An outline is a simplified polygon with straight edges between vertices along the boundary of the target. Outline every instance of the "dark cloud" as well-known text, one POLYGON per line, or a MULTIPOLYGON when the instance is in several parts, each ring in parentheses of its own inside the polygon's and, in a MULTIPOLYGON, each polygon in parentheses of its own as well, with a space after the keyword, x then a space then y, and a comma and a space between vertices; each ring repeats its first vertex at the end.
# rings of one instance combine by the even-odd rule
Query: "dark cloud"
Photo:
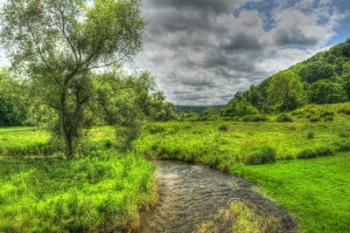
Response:
POLYGON ((320 39, 320 38, 317 37, 313 35, 309 36, 300 30, 300 28, 294 27, 292 28, 282 29, 277 31, 275 41, 277 45, 284 46, 288 45, 307 46, 313 46, 318 44, 320 39))
POLYGON ((259 38, 249 36, 243 33, 237 35, 228 43, 223 45, 222 48, 224 51, 229 52, 233 52, 245 50, 252 50, 259 51, 263 49, 263 45, 262 44, 259 40, 259 38))
POLYGON ((208 11, 220 12, 230 10, 233 6, 235 2, 240 2, 236 0, 153 0, 151 1, 147 1, 148 5, 148 6, 156 8, 162 8, 167 7, 171 8, 182 9, 189 8, 193 10, 199 10, 199 9, 208 11))

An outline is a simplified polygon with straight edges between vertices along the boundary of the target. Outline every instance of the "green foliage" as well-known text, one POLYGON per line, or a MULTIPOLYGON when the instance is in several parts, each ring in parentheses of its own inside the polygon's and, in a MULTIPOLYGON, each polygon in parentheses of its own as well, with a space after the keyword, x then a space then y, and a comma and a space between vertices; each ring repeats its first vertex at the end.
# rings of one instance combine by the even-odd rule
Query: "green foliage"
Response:
POLYGON ((60 232, 64 233, 77 232, 121 231, 133 225, 137 225, 139 209, 155 201, 154 184, 152 177, 154 169, 152 165, 139 156, 131 155, 121 156, 111 152, 101 152, 97 155, 87 158, 68 161, 0 159, 0 183, 1 187, 0 194, 0 232, 36 232, 41 233, 60 232))
POLYGON ((332 81, 326 80, 323 80, 316 82, 311 85, 310 96, 310 101, 314 103, 322 104, 329 103, 336 103, 345 101, 347 99, 346 94, 342 86, 339 84, 332 81))
POLYGON ((252 85, 248 91, 237 93, 233 99, 239 101, 247 101, 257 108, 260 112, 269 113, 276 111, 283 111, 287 108, 292 109, 299 107, 305 103, 337 103, 349 99, 350 78, 349 74, 350 68, 350 58, 348 55, 348 50, 350 46, 350 39, 344 43, 335 46, 327 51, 319 53, 311 58, 295 65, 287 70, 278 73, 268 78, 256 86, 252 85), (282 81, 282 78, 278 78, 286 85, 275 85, 276 92, 280 91, 281 95, 271 95, 271 92, 274 80, 279 76, 285 76, 286 74, 290 76, 300 76, 300 84, 296 84, 296 89, 288 87, 292 86, 287 83, 293 84, 295 79, 282 81), (313 84, 319 82, 323 83, 332 82, 330 93, 325 93, 322 95, 319 90, 319 84, 313 84), (285 89, 290 89, 297 93, 302 93, 302 95, 295 94, 293 99, 283 98, 283 96, 291 95, 283 90, 285 89), (304 98, 308 95, 299 91, 302 89, 308 93, 312 93, 312 99, 304 98), (331 96, 330 98, 326 97, 329 95, 331 96))
POLYGON ((243 152, 244 156, 243 159, 244 163, 249 164, 263 164, 268 163, 275 162, 276 158, 276 150, 273 148, 269 146, 255 146, 257 147, 247 148, 249 149, 243 152))
POLYGON ((268 121, 268 119, 265 115, 259 114, 255 114, 257 115, 251 115, 245 116, 241 119, 245 122, 261 122, 268 121))
POLYGON ((330 79, 334 78, 335 74, 334 66, 331 65, 322 60, 318 60, 316 61, 307 63, 306 65, 303 65, 299 72, 300 77, 304 80, 309 83, 317 82, 317 81, 326 79, 330 80, 330 79))
POLYGON ((27 118, 26 91, 24 84, 21 80, 14 76, 11 76, 7 70, 4 69, 0 71, 0 126, 19 126, 24 124, 27 118))
POLYGON ((221 114, 222 116, 227 117, 241 116, 257 114, 258 112, 258 110, 248 102, 247 101, 231 100, 225 107, 222 111, 221 114))
POLYGON ((303 104, 305 96, 304 88, 299 76, 291 71, 287 71, 276 74, 272 77, 269 86, 268 91, 269 95, 268 98, 270 102, 277 110, 282 111, 287 111, 295 109, 303 104))
POLYGON ((121 151, 126 151, 132 149, 132 142, 140 135, 143 121, 147 116, 153 120, 164 121, 176 118, 173 105, 165 101, 164 95, 160 92, 151 93, 154 89, 154 81, 148 72, 142 73, 138 75, 127 75, 120 69, 116 69, 111 72, 99 75, 95 75, 94 80, 94 88, 96 92, 96 101, 94 105, 95 112, 99 112, 100 114, 101 121, 116 126, 117 143, 121 151))
POLYGON ((131 58, 141 50, 141 36, 144 26, 144 21, 141 15, 139 1, 116 1, 112 0, 104 1, 98 0, 89 5, 87 0, 61 1, 54 1, 20 0, 18 1, 8 1, 4 6, 1 16, 2 25, 1 38, 13 60, 12 64, 15 70, 25 74, 38 96, 46 105, 54 110, 57 116, 57 121, 53 129, 54 135, 61 137, 65 145, 65 152, 68 157, 72 157, 75 150, 73 144, 78 142, 83 134, 83 130, 90 125, 86 117, 87 107, 93 96, 91 71, 98 68, 104 68, 131 58))
POLYGON ((347 72, 347 74, 343 76, 343 88, 345 91, 347 95, 347 97, 350 101, 350 67, 349 70, 345 71, 347 72))
POLYGON ((280 113, 276 119, 277 122, 293 122, 293 118, 288 114, 284 113, 281 114, 280 113))

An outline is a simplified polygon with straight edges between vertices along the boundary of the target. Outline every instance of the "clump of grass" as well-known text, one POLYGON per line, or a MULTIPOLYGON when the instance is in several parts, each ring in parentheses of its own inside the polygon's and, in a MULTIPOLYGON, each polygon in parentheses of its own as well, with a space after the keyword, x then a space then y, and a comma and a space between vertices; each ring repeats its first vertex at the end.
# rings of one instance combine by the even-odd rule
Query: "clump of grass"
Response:
POLYGON ((330 122, 328 121, 334 121, 334 116, 332 115, 328 115, 324 117, 324 121, 328 122, 326 121, 330 122))
POLYGON ((337 143, 336 142, 335 149, 338 152, 346 152, 350 151, 350 141, 341 141, 337 143))
POLYGON ((312 123, 319 122, 321 119, 322 118, 318 115, 312 115, 309 117, 309 121, 312 123))
POLYGON ((223 132, 227 132, 229 130, 229 126, 226 124, 221 124, 218 128, 219 131, 223 132))
POLYGON ((293 122, 293 119, 289 114, 283 113, 279 115, 278 116, 276 119, 277 122, 293 122))
POLYGON ((220 210, 216 216, 212 219, 200 225, 196 232, 197 233, 218 233, 222 232, 253 233, 266 233, 268 232, 281 233, 292 232, 284 228, 280 219, 276 216, 272 214, 268 213, 256 213, 258 212, 253 206, 249 206, 245 203, 241 201, 235 201, 230 204, 228 208, 224 210, 220 210))
POLYGON ((249 164, 262 164, 275 162, 276 158, 276 150, 273 148, 269 146, 255 146, 248 149, 244 152, 244 156, 243 159, 244 163, 249 164))
POLYGON ((255 115, 250 115, 244 116, 242 120, 245 122, 263 122, 268 121, 268 118, 264 115, 257 114, 255 115))
POLYGON ((307 149, 300 152, 297 156, 298 159, 309 159, 318 157, 329 156, 334 155, 335 153, 334 149, 331 148, 327 146, 320 146, 312 149, 307 149))
POLYGON ((346 115, 350 115, 350 107, 345 107, 341 109, 337 112, 342 113, 346 115))
POLYGON ((336 114, 332 111, 325 111, 321 113, 321 117, 333 116, 336 114))
POLYGON ((314 139, 315 137, 315 132, 311 131, 312 132, 308 132, 307 138, 310 139, 314 139))

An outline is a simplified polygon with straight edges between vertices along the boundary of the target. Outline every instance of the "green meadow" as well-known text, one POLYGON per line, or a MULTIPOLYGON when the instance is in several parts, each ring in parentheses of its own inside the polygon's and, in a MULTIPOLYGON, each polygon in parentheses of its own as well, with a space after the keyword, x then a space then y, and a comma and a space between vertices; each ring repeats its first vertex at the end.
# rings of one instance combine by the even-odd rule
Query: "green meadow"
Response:
POLYGON ((146 123, 141 136, 135 143, 133 154, 121 155, 113 151, 115 130, 108 126, 93 127, 83 141, 90 149, 90 154, 71 160, 60 159, 61 153, 46 154, 50 136, 45 130, 27 127, 19 128, 1 128, 0 133, 0 148, 2 152, 0 171, 0 204, 1 210, 0 231, 7 232, 80 232, 102 229, 137 229, 140 219, 140 212, 155 203, 157 199, 153 177, 154 167, 150 159, 178 160, 207 165, 217 169, 244 177, 257 185, 259 191, 288 210, 298 223, 298 232, 349 232, 350 205, 350 116, 343 110, 349 108, 349 103, 335 105, 307 106, 294 112, 288 113, 288 122, 280 122, 277 115, 265 115, 265 122, 248 122, 241 119, 235 120, 219 120, 192 122, 184 121, 146 123), (317 116, 319 121, 309 121, 312 116, 317 116), (326 119, 332 115, 332 120, 326 119), (20 157, 30 155, 25 159, 20 157))

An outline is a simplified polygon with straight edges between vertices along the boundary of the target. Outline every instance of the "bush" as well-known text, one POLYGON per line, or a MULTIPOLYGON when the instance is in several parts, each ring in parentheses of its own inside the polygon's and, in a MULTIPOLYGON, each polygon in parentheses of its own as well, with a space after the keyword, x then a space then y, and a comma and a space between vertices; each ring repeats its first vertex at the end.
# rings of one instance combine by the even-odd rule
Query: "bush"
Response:
POLYGON ((326 146, 321 146, 321 147, 310 149, 305 150, 299 153, 297 156, 298 159, 308 159, 325 156, 330 156, 335 154, 334 150, 326 146))
POLYGON ((348 141, 340 141, 342 142, 338 142, 335 146, 337 152, 346 152, 350 151, 350 142, 348 141))
POLYGON ((229 126, 225 124, 221 124, 218 129, 219 131, 226 132, 229 130, 229 126))
POLYGON ((346 131, 341 131, 343 132, 339 132, 339 137, 346 138, 350 137, 350 132, 346 131))
POLYGON ((322 112, 321 115, 322 117, 333 116, 335 115, 334 112, 330 111, 324 111, 326 112, 322 112))
POLYGON ((324 117, 324 121, 334 121, 334 116, 330 115, 328 115, 324 117))
POLYGON ((243 117, 242 121, 243 120, 245 122, 264 122, 268 120, 268 118, 266 116, 258 114, 254 115, 251 115, 243 117))
POLYGON ((261 146, 259 147, 253 147, 249 149, 243 154, 245 154, 243 159, 244 163, 249 164, 263 164, 268 163, 275 162, 276 158, 276 150, 273 148, 269 146, 261 146))
POLYGON ((253 105, 246 101, 241 101, 234 99, 228 103, 222 111, 222 116, 227 117, 242 116, 256 114, 258 113, 258 111, 253 105))
POLYGON ((307 136, 308 139, 314 139, 315 137, 315 133, 313 132, 309 132, 307 136))
POLYGON ((344 108, 339 110, 338 112, 341 113, 348 115, 350 115, 350 107, 346 108, 344 108))
POLYGON ((289 115, 285 113, 281 114, 276 118, 277 123, 278 122, 293 122, 293 118, 289 115))
POLYGON ((309 120, 311 123, 318 122, 321 120, 320 116, 318 115, 311 115, 309 119, 309 120))

